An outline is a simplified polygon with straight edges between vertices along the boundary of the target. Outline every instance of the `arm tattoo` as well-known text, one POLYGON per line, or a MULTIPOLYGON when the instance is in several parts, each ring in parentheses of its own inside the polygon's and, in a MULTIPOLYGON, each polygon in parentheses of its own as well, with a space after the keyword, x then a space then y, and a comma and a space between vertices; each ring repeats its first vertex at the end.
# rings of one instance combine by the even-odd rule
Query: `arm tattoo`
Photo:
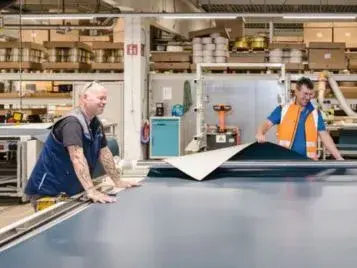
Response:
POLYGON ((120 174, 115 165, 114 161, 113 156, 109 148, 107 146, 103 148, 102 148, 100 152, 100 160, 104 169, 109 176, 113 179, 118 179, 120 178, 120 174))
POLYGON ((74 145, 72 146, 68 146, 68 151, 76 174, 84 189, 87 190, 94 187, 92 180, 91 179, 91 178, 87 161, 83 153, 83 148, 74 145))

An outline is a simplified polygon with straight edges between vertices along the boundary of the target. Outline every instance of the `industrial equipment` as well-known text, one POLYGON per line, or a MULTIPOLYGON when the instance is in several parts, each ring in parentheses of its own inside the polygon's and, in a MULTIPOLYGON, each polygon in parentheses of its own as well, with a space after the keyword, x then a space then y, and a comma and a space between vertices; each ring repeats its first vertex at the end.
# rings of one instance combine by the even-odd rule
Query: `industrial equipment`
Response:
POLYGON ((240 144, 240 132, 238 127, 227 126, 225 122, 225 118, 228 112, 232 110, 231 105, 222 104, 218 104, 213 106, 213 110, 218 113, 218 125, 208 125, 207 130, 207 150, 211 150, 216 149, 232 146, 240 144))
MULTIPOLYGON (((277 81, 277 95, 275 98, 276 105, 287 103, 290 99, 288 91, 289 91, 288 84, 286 81, 285 64, 277 63, 198 63, 197 65, 195 82, 196 86, 195 110, 196 120, 196 132, 191 140, 185 148, 185 152, 193 153, 203 151, 207 149, 207 130, 208 132, 207 123, 205 117, 205 101, 204 88, 208 75, 203 72, 204 68, 214 68, 218 67, 233 68, 254 68, 256 67, 279 70, 278 74, 273 76, 275 81, 277 81)), ((266 78, 266 74, 261 74, 262 79, 266 78)), ((247 75, 245 79, 250 79, 247 75)))

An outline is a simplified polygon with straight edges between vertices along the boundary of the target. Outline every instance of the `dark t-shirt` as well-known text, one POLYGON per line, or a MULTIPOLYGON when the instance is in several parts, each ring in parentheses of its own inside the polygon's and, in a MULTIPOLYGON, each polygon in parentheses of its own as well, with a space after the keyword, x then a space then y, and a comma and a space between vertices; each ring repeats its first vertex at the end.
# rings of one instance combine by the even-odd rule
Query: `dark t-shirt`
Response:
MULTIPOLYGON (((64 144, 65 148, 72 145, 76 145, 82 147, 83 147, 83 132, 82 127, 77 118, 71 116, 64 119, 55 126, 54 131, 55 138, 60 142, 64 144)), ((97 129, 99 122, 95 120, 92 120, 89 126, 92 131, 92 132, 96 129, 97 129)), ((101 148, 103 148, 107 146, 107 141, 104 132, 103 133, 103 137, 101 141, 101 148)))

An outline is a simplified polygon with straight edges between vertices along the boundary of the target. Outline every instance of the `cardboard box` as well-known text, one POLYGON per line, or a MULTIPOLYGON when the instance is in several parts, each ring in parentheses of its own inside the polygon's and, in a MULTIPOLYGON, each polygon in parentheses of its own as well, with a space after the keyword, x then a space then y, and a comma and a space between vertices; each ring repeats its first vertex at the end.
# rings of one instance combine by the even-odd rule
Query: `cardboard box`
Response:
POLYGON ((333 22, 306 22, 308 23, 304 23, 303 27, 305 28, 303 29, 308 28, 330 28, 334 27, 334 26, 333 22))
POLYGON ((227 60, 228 63, 264 63, 265 61, 265 56, 266 56, 264 51, 258 51, 256 52, 250 53, 244 52, 232 53, 231 52, 229 57, 227 60))
POLYGON ((334 42, 343 42, 345 43, 347 48, 357 48, 357 27, 348 27, 344 28, 340 27, 335 27, 334 30, 334 42))
POLYGON ((304 42, 308 48, 310 45, 310 43, 315 42, 332 42, 333 40, 333 32, 332 27, 330 28, 304 28, 304 42))
POLYGON ((286 63, 285 66, 286 71, 303 71, 305 68, 304 64, 300 63, 286 63))
POLYGON ((189 69, 190 67, 190 63, 186 62, 177 62, 173 63, 169 62, 159 62, 151 64, 152 68, 150 69, 159 70, 176 70, 189 69))
POLYGON ((226 28, 222 27, 212 27, 214 28, 209 28, 193 31, 189 32, 189 36, 190 38, 197 37, 201 37, 208 36, 213 33, 219 33, 223 36, 227 38, 230 38, 229 33, 226 28))
POLYGON ((311 42, 309 48, 312 49, 310 48, 332 49, 345 49, 345 43, 339 42, 311 42))
POLYGON ((269 45, 269 49, 297 49, 302 50, 306 49, 306 45, 302 43, 270 43, 269 45))
POLYGON ((357 22, 353 22, 349 21, 351 22, 334 22, 332 23, 333 27, 343 27, 341 28, 348 27, 357 27, 357 22))
POLYGON ((189 52, 160 52, 152 51, 151 54, 151 61, 156 62, 189 62, 190 60, 190 55, 193 53, 189 52))
POLYGON ((343 94, 345 98, 357 98, 357 87, 346 87, 340 86, 340 89, 343 94))
POLYGON ((318 43, 310 43, 310 47, 308 55, 308 60, 309 68, 312 69, 337 70, 346 69, 347 65, 347 60, 345 54, 345 50, 344 43, 330 43, 320 42, 318 43))
POLYGON ((350 59, 348 64, 348 68, 351 70, 357 70, 357 59, 350 59))
POLYGON ((242 37, 245 35, 244 30, 244 21, 240 18, 236 19, 226 20, 215 20, 217 28, 218 27, 225 28, 229 34, 230 40, 233 40, 232 41, 242 37))
POLYGON ((302 36, 273 36, 272 42, 274 43, 275 42, 281 43, 285 42, 292 43, 304 43, 304 37, 302 36))

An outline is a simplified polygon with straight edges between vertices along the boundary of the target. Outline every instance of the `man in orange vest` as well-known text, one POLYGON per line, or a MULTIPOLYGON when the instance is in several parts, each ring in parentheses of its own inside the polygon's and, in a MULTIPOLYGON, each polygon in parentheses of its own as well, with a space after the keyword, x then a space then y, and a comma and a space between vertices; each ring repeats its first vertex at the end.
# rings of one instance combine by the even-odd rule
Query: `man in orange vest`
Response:
POLYGON ((295 99, 291 102, 283 106, 279 105, 270 115, 257 130, 256 137, 258 142, 265 142, 265 134, 275 125, 277 125, 277 131, 278 141, 281 146, 285 147, 304 155, 312 159, 318 160, 317 148, 318 146, 318 138, 319 136, 322 142, 335 159, 339 160, 343 160, 343 159, 334 142, 329 134, 326 130, 321 113, 313 105, 310 101, 314 97, 313 84, 309 78, 304 77, 297 81, 295 93, 295 99))

